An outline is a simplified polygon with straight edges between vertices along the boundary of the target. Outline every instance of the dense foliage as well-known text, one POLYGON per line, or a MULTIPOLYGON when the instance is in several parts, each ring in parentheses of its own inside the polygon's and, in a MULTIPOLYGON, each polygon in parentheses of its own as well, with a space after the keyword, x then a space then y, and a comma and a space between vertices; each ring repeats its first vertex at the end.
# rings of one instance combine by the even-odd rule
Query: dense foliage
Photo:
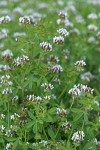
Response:
POLYGON ((100 150, 100 11, 100 0, 42 0, 2 0, 0 3, 0 150, 100 150))

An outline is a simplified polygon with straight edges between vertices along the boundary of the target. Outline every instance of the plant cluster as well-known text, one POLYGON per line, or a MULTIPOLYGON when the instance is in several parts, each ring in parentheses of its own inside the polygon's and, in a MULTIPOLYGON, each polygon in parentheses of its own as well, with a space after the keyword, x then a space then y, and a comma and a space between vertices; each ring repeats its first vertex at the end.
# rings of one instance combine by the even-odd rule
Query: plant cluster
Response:
POLYGON ((0 3, 0 75, 0 150, 100 150, 100 40, 100 28, 99 24, 100 16, 99 10, 100 2, 99 0, 67 0, 56 0, 54 1, 36 0, 2 0, 0 3))

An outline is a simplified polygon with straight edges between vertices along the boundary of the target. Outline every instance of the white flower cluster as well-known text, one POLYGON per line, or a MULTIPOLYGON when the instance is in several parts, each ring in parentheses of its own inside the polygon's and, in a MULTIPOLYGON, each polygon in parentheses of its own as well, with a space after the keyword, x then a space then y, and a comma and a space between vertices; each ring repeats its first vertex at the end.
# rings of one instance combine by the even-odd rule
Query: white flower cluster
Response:
POLYGON ((65 27, 68 28, 72 28, 74 26, 73 23, 68 20, 66 20, 65 23, 65 27))
POLYGON ((88 0, 87 2, 90 4, 99 6, 100 4, 100 0, 88 0))
POLYGON ((18 96, 17 95, 12 98, 12 102, 18 101, 18 96))
POLYGON ((4 43, 1 43, 0 46, 0 50, 3 50, 4 48, 4 43))
POLYGON ((98 146, 100 146, 100 141, 99 141, 95 138, 93 142, 98 146))
POLYGON ((93 32, 97 31, 97 26, 93 24, 89 24, 91 25, 88 25, 88 30, 91 31, 95 31, 93 32))
POLYGON ((41 145, 44 147, 47 147, 48 143, 47 141, 43 140, 39 141, 41 142, 36 142, 32 144, 34 147, 38 147, 36 146, 41 145))
POLYGON ((44 88, 44 90, 51 90, 55 87, 53 85, 45 83, 44 83, 40 86, 44 88))
MULTIPOLYGON (((72 28, 73 27, 73 23, 71 23, 68 19, 68 17, 67 12, 63 11, 60 11, 62 12, 58 12, 60 13, 58 14, 60 18, 58 19, 57 20, 57 25, 64 25, 66 29, 67 28, 72 28)), ((69 35, 69 31, 68 33, 67 30, 63 28, 59 29, 57 32, 62 36, 68 36, 69 35)), ((60 43, 61 45, 64 41, 64 38, 61 39, 59 38, 57 39, 59 43, 59 40, 60 39, 61 43, 60 43)), ((55 43, 55 40, 54 41, 55 43)), ((57 43, 57 44, 58 44, 58 43, 57 43)))
POLYGON ((57 31, 61 36, 65 37, 69 35, 69 33, 66 29, 62 28, 61 28, 58 30, 57 31))
POLYGON ((85 69, 82 67, 86 66, 86 63, 82 60, 78 60, 80 61, 76 61, 74 64, 77 71, 83 71, 85 69))
POLYGON ((61 19, 66 19, 68 16, 67 12, 63 11, 60 11, 58 15, 61 19))
POLYGON ((21 115, 19 115, 15 113, 13 114, 15 115, 11 115, 11 120, 16 120, 21 117, 19 116, 21 115))
POLYGON ((11 59, 13 55, 12 51, 8 49, 4 51, 1 53, 2 60, 3 59, 11 59))
POLYGON ((14 136, 13 135, 13 134, 12 130, 8 130, 7 132, 6 130, 5 136, 10 137, 14 136))
POLYGON ((32 22, 32 21, 31 17, 27 16, 23 16, 25 17, 20 17, 19 20, 20 23, 25 24, 31 24, 32 22))
POLYGON ((4 113, 3 115, 2 113, 0 116, 0 119, 4 119, 5 117, 4 113))
POLYGON ((23 9, 20 7, 15 7, 13 10, 14 14, 17 15, 21 15, 19 16, 23 15, 23 9))
POLYGON ((3 77, 2 75, 0 79, 1 83, 5 83, 9 81, 8 80, 10 79, 10 76, 9 75, 3 75, 3 77))
POLYGON ((46 97, 45 95, 43 99, 46 100, 50 100, 51 98, 51 96, 47 95, 46 97))
POLYGON ((62 117, 65 117, 67 115, 67 111, 66 110, 62 108, 63 109, 57 108, 57 114, 62 117))
POLYGON ((71 128, 71 124, 67 121, 62 124, 62 128, 70 130, 69 129, 71 128))
POLYGON ((44 42, 40 43, 40 46, 43 50, 48 51, 52 51, 52 45, 49 43, 42 41, 44 42))
POLYGON ((3 65, 2 68, 4 71, 10 71, 11 69, 9 65, 3 65))
POLYGON ((71 89, 70 89, 68 93, 72 95, 73 96, 80 96, 85 93, 88 93, 93 94, 94 89, 92 89, 89 87, 86 86, 88 85, 77 84, 79 85, 73 85, 75 86, 71 89))
POLYGON ((93 80, 93 75, 89 72, 87 72, 81 75, 81 79, 84 81, 88 81, 89 82, 92 78, 93 80))
POLYGON ((55 81, 55 83, 60 85, 61 84, 61 80, 59 78, 55 78, 53 81, 54 83, 55 81))
POLYGON ((31 95, 27 95, 25 99, 25 100, 34 102, 39 103, 43 100, 42 99, 40 96, 31 95))
POLYGON ((63 44, 64 42, 64 38, 61 36, 57 36, 59 37, 55 36, 53 39, 53 43, 58 44, 63 44))
POLYGON ((79 23, 84 23, 84 20, 82 16, 81 15, 77 15, 76 18, 76 22, 79 23))
POLYGON ((3 39, 8 37, 8 33, 6 29, 2 29, 0 32, 0 39, 3 39))
POLYGON ((92 102, 98 107, 100 106, 99 102, 97 101, 92 102))
POLYGON ((57 64, 49 68, 50 71, 54 73, 58 73, 57 74, 62 72, 63 70, 63 68, 59 65, 57 64))
POLYGON ((24 55, 21 57, 16 58, 18 59, 14 59, 13 64, 15 66, 20 66, 29 61, 29 57, 24 55))
POLYGON ((98 19, 98 18, 97 14, 93 13, 92 13, 88 15, 88 19, 98 19))
POLYGON ((0 125, 0 132, 4 132, 5 127, 2 125, 0 125))
POLYGON ((38 143, 36 142, 32 144, 34 148, 35 146, 35 149, 38 145, 38 143))
POLYGON ((78 131, 74 133, 71 139, 72 139, 73 142, 78 143, 79 143, 84 140, 85 135, 83 131, 78 131))
POLYGON ((100 37, 100 31, 98 31, 96 35, 98 37, 100 37))
POLYGON ((8 23, 11 22, 11 18, 8 16, 4 16, 0 18, 0 24, 4 23, 8 23))
POLYGON ((80 33, 79 29, 75 28, 71 30, 70 33, 70 34, 75 35, 80 35, 80 33))
POLYGON ((25 99, 25 100, 30 101, 34 101, 35 97, 34 95, 27 95, 25 99))
POLYGON ((0 80, 2 84, 6 84, 6 86, 11 86, 13 84, 10 80, 9 82, 10 76, 8 75, 3 75, 5 76, 1 76, 0 80))
POLYGON ((42 100, 43 99, 39 96, 35 96, 35 99, 36 103, 40 103, 42 100))
POLYGON ((26 36, 26 33, 24 32, 15 32, 13 36, 14 38, 24 36, 26 36))
POLYGON ((2 93, 4 95, 8 94, 12 94, 12 90, 8 88, 7 88, 3 90, 2 93))
POLYGON ((48 145, 48 142, 44 140, 42 140, 38 143, 41 144, 45 147, 48 145))
POLYGON ((93 44, 97 41, 96 40, 94 36, 90 36, 88 39, 88 43, 93 44))
POLYGON ((51 55, 50 55, 50 60, 49 58, 48 63, 53 62, 58 63, 59 62, 59 58, 57 56, 51 55))
POLYGON ((7 143, 6 146, 6 150, 11 150, 11 149, 13 145, 12 143, 7 143))

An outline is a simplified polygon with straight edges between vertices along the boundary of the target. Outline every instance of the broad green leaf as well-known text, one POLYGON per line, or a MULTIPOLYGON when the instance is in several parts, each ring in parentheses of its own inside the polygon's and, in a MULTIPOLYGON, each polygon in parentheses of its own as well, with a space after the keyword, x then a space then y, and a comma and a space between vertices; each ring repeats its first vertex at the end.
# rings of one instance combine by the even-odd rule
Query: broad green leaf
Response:
POLYGON ((12 150, 16 150, 17 146, 19 143, 19 139, 17 140, 13 143, 13 147, 12 150))
POLYGON ((32 121, 28 123, 27 122, 26 127, 27 129, 31 128, 34 124, 34 121, 32 121))
POLYGON ((81 118, 83 114, 84 113, 80 113, 78 114, 77 114, 73 120, 75 121, 73 122, 75 122, 81 118))
POLYGON ((34 114, 29 111, 28 113, 30 118, 34 120, 36 119, 34 115, 32 115, 34 114))
POLYGON ((53 139, 55 138, 55 134, 53 130, 50 128, 48 128, 48 133, 52 140, 53 139))

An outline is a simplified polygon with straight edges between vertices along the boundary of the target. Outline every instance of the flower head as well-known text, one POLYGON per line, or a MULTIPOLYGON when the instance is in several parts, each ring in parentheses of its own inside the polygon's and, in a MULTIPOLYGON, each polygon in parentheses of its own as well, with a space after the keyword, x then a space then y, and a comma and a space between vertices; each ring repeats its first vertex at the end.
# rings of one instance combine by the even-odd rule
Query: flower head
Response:
POLYGON ((52 45, 49 43, 42 41, 44 42, 40 43, 40 46, 43 50, 48 51, 52 51, 52 45))
POLYGON ((50 71, 54 73, 58 73, 57 74, 62 72, 63 70, 63 68, 59 65, 57 64, 49 68, 50 71))
POLYGON ((72 137, 72 141, 76 143, 79 143, 84 140, 85 135, 83 131, 78 131, 74 133, 72 137))
POLYGON ((40 86, 44 88, 44 90, 51 90, 55 87, 53 85, 45 83, 44 83, 40 86))
POLYGON ((53 43, 58 44, 63 44, 64 42, 64 38, 61 36, 57 36, 59 37, 55 36, 53 39, 53 43))
POLYGON ((73 85, 75 86, 71 89, 70 89, 68 93, 72 95, 73 96, 80 96, 85 93, 88 93, 93 94, 94 89, 92 89, 89 87, 86 86, 88 85, 77 84, 79 85, 73 85))
POLYGON ((68 15, 67 12, 64 11, 60 11, 59 14, 58 14, 60 18, 65 19, 66 19, 68 15))
POLYGON ((32 21, 31 17, 27 16, 23 16, 25 17, 20 17, 19 20, 20 23, 25 24, 31 24, 32 22, 32 21))
POLYGON ((69 33, 66 29, 62 28, 56 31, 62 36, 65 37, 69 35, 69 33))
POLYGON ((67 111, 66 110, 62 108, 63 109, 57 108, 57 114, 62 117, 65 117, 67 115, 67 111))
POLYGON ((8 23, 11 22, 11 18, 8 16, 4 16, 0 18, 0 24, 4 23, 8 23))
POLYGON ((74 62, 75 67, 77 71, 83 71, 85 69, 82 67, 86 66, 86 64, 83 60, 79 60, 78 62, 77 60, 75 64, 74 62))
POLYGON ((1 54, 2 59, 11 59, 13 55, 12 51, 8 49, 3 52, 1 54))

